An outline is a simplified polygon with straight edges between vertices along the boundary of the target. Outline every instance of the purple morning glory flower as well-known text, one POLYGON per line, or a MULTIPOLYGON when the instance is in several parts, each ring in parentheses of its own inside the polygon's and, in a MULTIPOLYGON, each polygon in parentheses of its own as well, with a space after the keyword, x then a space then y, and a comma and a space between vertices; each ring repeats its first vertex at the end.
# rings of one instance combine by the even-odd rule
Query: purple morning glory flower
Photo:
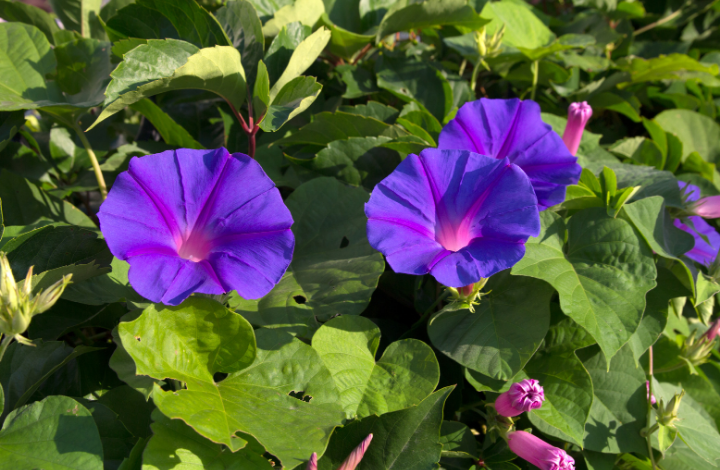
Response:
MULTIPOLYGON (((701 264, 708 266, 714 261, 720 249, 720 234, 700 216, 690 216, 686 218, 692 223, 692 227, 683 223, 681 219, 674 219, 673 222, 676 227, 691 234, 694 238, 695 242, 694 248, 684 255, 701 264)), ((700 200, 701 192, 699 187, 679 180, 678 183, 684 203, 692 208, 693 204, 687 203, 696 203, 700 200)))
POLYGON ((462 105, 455 118, 443 128, 439 138, 439 149, 463 149, 500 159, 506 158, 525 172, 529 178, 536 193, 540 210, 563 202, 565 198, 566 186, 577 183, 581 170, 576 158, 570 152, 560 136, 541 120, 539 104, 529 100, 523 101, 516 99, 482 99, 462 105))
POLYGON ((242 298, 255 299, 264 296, 275 286, 285 272, 291 260, 294 247, 294 237, 290 229, 293 220, 278 191, 258 163, 246 155, 238 153, 230 155, 225 148, 214 150, 179 149, 131 159, 128 170, 119 175, 98 214, 102 231, 113 255, 130 263, 129 280, 136 292, 152 301, 176 306, 193 293, 221 294, 235 289, 242 298))
POLYGON ((539 235, 540 226, 537 201, 529 180, 523 171, 507 159, 497 159, 462 150, 425 149, 419 156, 411 154, 386 178, 375 187, 364 211, 368 217, 367 232, 370 244, 384 255, 395 272, 419 275, 430 273, 442 284, 452 287, 466 286, 512 266, 524 256, 527 237, 539 235))
POLYGON ((525 431, 515 431, 508 433, 508 446, 514 453, 528 462, 542 470, 575 470, 575 460, 562 449, 553 446, 545 442, 541 439, 525 431))

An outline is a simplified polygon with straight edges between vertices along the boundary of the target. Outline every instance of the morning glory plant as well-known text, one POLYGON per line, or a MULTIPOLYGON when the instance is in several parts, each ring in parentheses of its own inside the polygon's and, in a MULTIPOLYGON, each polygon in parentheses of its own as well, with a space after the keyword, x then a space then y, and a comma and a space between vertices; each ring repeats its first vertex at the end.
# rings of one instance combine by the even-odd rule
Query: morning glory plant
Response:
POLYGON ((442 284, 451 287, 463 287, 475 283, 517 263, 525 253, 524 243, 529 237, 538 235, 540 227, 536 197, 527 175, 507 158, 498 159, 463 150, 426 149, 418 155, 410 155, 386 178, 375 187, 366 206, 368 240, 373 247, 384 254, 388 262, 395 272, 419 275, 430 273, 442 284))
POLYGON ((482 99, 464 104, 459 110, 456 116, 440 132, 438 149, 462 149, 499 159, 505 159, 522 169, 529 177, 538 200, 540 211, 564 201, 567 186, 578 182, 581 171, 576 159, 558 134, 554 132, 550 126, 542 121, 539 104, 531 100, 507 99, 482 99))
POLYGON ((224 147, 216 150, 179 149, 132 159, 126 172, 120 174, 99 211, 100 227, 114 256, 130 263, 129 280, 135 290, 148 300, 176 306, 193 293, 220 295, 236 290, 242 298, 256 299, 264 296, 275 286, 285 272, 292 258, 295 237, 290 229, 293 220, 276 187, 257 162, 242 153, 230 154, 224 147))

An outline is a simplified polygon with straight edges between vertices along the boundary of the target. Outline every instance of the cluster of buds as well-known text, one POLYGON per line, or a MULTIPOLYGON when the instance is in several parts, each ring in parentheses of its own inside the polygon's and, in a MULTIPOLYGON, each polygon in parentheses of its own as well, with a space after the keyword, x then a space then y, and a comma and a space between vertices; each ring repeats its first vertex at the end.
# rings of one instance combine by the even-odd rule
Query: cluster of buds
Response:
POLYGON ((681 351, 680 358, 688 364, 693 372, 695 367, 704 364, 709 358, 714 348, 714 341, 717 336, 720 329, 720 320, 716 320, 705 333, 698 338, 696 330, 686 339, 681 351))
POLYGON ((492 36, 488 37, 486 30, 484 26, 474 33, 479 57, 479 61, 488 71, 490 68, 486 61, 487 58, 492 58, 498 56, 501 51, 501 43, 504 36, 505 28, 504 24, 499 28, 498 28, 492 36))
POLYGON ((564 132, 562 138, 568 149, 572 155, 576 155, 579 148, 584 130, 587 123, 591 117, 593 112, 592 107, 586 102, 576 102, 569 105, 568 118, 566 127, 564 132))
POLYGON ((575 461, 565 450, 555 447, 530 433, 523 431, 511 431, 513 423, 512 418, 529 411, 541 408, 545 399, 544 390, 537 380, 531 379, 525 379, 520 382, 512 384, 507 392, 502 393, 496 400, 494 406, 498 416, 498 423, 508 427, 499 430, 507 439, 509 448, 518 456, 542 470, 575 470, 575 461))
POLYGON ((32 266, 28 271, 22 286, 16 284, 8 258, 4 253, 0 252, 0 333, 9 338, 14 337, 17 341, 28 344, 28 340, 21 336, 28 328, 33 316, 44 312, 50 308, 56 303, 71 280, 72 275, 67 275, 46 289, 32 295, 32 266))
POLYGON ((480 292, 485 286, 488 281, 488 278, 482 278, 477 282, 460 288, 446 287, 455 301, 466 305, 469 310, 474 313, 474 305, 478 305, 481 297, 488 294, 490 292, 482 293, 480 292))
MULTIPOLYGON (((361 461, 373 438, 373 434, 369 434, 350 454, 337 470, 355 470, 361 461)), ((308 470, 318 470, 318 461, 317 454, 313 453, 306 468, 308 470)))
POLYGON ((678 411, 685 392, 683 389, 680 394, 675 394, 671 400, 665 405, 661 399, 657 414, 657 420, 660 425, 671 427, 674 427, 675 423, 679 420, 678 415, 678 411))

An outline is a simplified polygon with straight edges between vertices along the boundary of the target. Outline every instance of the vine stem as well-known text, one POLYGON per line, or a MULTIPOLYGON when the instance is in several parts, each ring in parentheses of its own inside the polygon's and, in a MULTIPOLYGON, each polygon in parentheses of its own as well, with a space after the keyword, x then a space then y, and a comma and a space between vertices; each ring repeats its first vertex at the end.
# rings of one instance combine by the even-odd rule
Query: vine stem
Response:
POLYGON ((256 144, 256 135, 260 129, 258 125, 254 123, 252 105, 249 100, 248 106, 249 116, 248 115, 249 123, 245 120, 241 113, 235 108, 233 104, 226 100, 232 111, 240 123, 243 130, 248 136, 249 140, 248 145, 248 156, 254 159, 255 158, 256 144))
POLYGON ((537 60, 533 62, 531 66, 533 74, 533 78, 531 96, 531 100, 535 100, 536 93, 539 76, 539 61, 537 60))
POLYGON ((85 135, 76 122, 74 122, 73 126, 84 147, 86 150, 91 161, 100 192, 103 201, 106 199, 108 191, 98 160, 90 144, 85 135))
POLYGON ((14 337, 10 335, 6 335, 2 340, 0 343, 0 361, 1 361, 7 349, 13 338, 14 337))
POLYGON ((655 460, 651 442, 652 434, 650 431, 651 427, 652 409, 653 385, 653 349, 650 345, 649 352, 649 381, 647 403, 647 421, 646 426, 647 432, 646 438, 649 456, 650 458, 653 470, 657 470, 658 468, 655 460))
POLYGON ((663 24, 670 21, 676 17, 681 14, 681 8, 673 13, 657 21, 647 25, 633 32, 633 36, 636 36, 654 28, 663 24))

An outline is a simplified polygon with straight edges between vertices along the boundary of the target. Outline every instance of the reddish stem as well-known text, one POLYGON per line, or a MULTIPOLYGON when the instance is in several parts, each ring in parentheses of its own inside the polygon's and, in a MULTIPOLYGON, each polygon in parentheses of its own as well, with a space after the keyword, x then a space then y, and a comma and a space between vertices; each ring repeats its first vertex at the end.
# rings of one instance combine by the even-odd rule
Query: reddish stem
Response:
POLYGON ((371 49, 373 45, 369 43, 361 50, 352 62, 352 65, 356 65, 371 49))

